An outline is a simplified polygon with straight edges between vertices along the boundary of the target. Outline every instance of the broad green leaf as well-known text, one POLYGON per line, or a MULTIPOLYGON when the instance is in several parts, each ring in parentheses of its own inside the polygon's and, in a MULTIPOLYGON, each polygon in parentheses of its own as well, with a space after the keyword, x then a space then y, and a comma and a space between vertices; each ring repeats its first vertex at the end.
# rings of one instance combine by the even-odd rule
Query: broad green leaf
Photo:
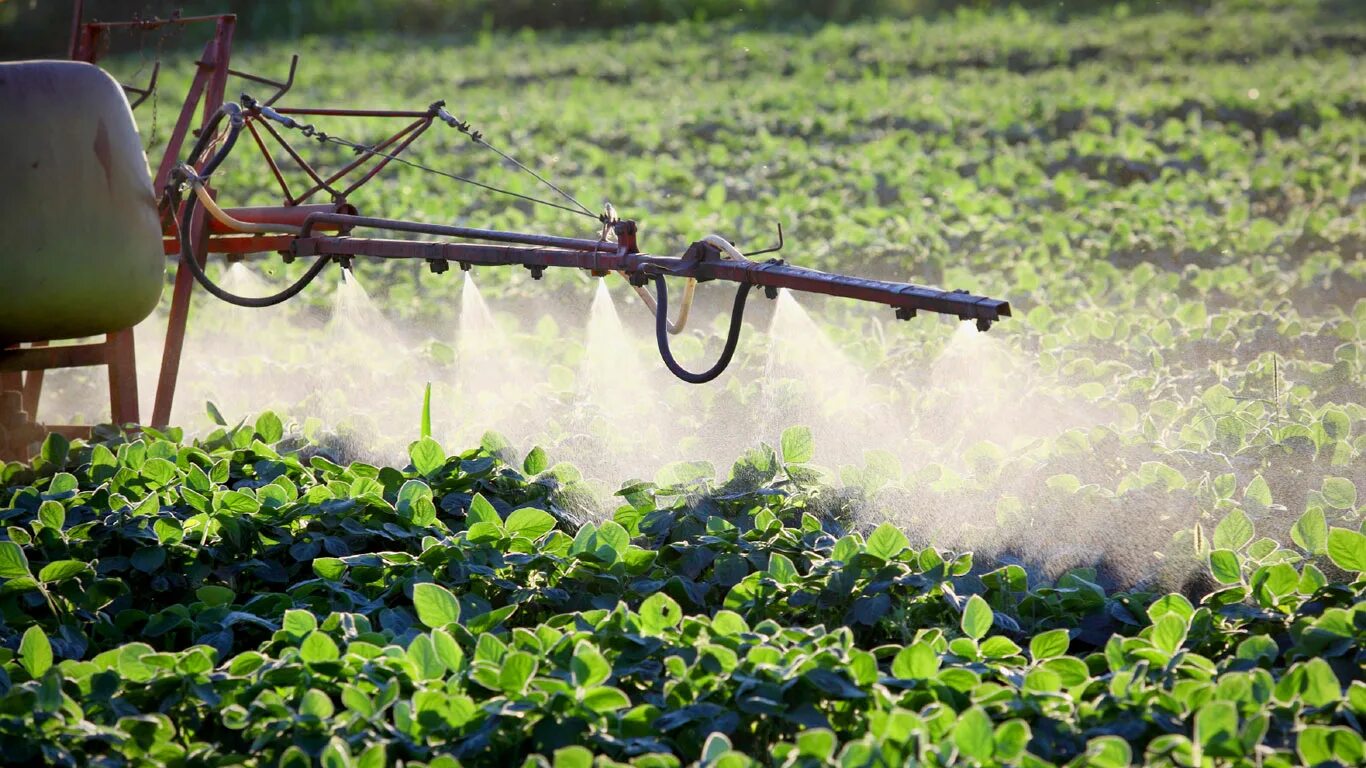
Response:
POLYGON ((983 762, 991 758, 994 751, 994 734, 993 725, 989 716, 981 706, 973 706, 960 715, 953 729, 953 742, 961 756, 974 761, 983 762))
POLYGON ((581 746, 571 746, 554 750, 552 768, 593 768, 593 752, 581 746))
POLYGON ((472 526, 478 523, 488 523, 494 526, 499 530, 503 530, 503 521, 493 506, 482 494, 476 493, 473 497, 468 509, 466 519, 467 525, 472 526))
POLYGON ((535 540, 555 529, 556 522, 555 518, 543 510, 531 507, 525 507, 513 511, 509 514, 504 524, 508 533, 512 535, 535 540))
POLYGON ((1216 527, 1213 536, 1213 547, 1217 549, 1224 549, 1237 551, 1251 541, 1254 535, 1254 526, 1246 514, 1241 509, 1235 509, 1223 518, 1216 527))
POLYGON ((335 642, 329 635, 319 631, 314 631, 305 637, 300 647, 300 656, 306 663, 313 663, 335 661, 340 657, 340 652, 335 642))
POLYGON ((814 440, 811 430, 804 426, 792 426, 783 431, 780 442, 782 459, 785 463, 798 464, 810 462, 814 457, 814 440))
POLYGON ((643 600, 639 611, 642 627, 646 634, 659 635, 665 631, 676 626, 682 618, 682 609, 674 599, 660 591, 643 600))
POLYGON ((538 667, 536 657, 527 652, 517 651, 509 654, 504 658, 499 674, 499 680, 500 686, 505 693, 514 694, 520 694, 524 692, 528 683, 538 667))
POLYGON ((962 615, 960 623, 961 628, 965 635, 975 639, 980 639, 985 636, 990 629, 994 616, 993 612, 985 600, 976 594, 969 598, 962 615))
POLYGON ((266 444, 276 444, 283 438, 284 432, 283 424, 279 416, 269 410, 259 415, 255 425, 255 431, 258 437, 266 444))
POLYGON ((1298 520, 1291 529, 1291 537, 1295 544, 1308 553, 1316 555, 1326 554, 1327 548, 1328 529, 1323 510, 1317 507, 1310 507, 1298 520))
POLYGON ((345 562, 338 558, 330 557, 320 557, 313 560, 312 569, 317 576, 328 581, 336 582, 341 580, 347 569, 345 562))
POLYGON ((1069 632, 1065 629, 1056 629, 1041 633, 1030 640, 1030 654, 1036 661, 1064 655, 1067 651, 1070 644, 1069 632))
POLYGON ((1216 549, 1209 554, 1211 574, 1222 584, 1232 584, 1239 583, 1242 579, 1239 556, 1230 549, 1216 549))
POLYGON ((31 576, 28 561, 21 547, 16 543, 9 541, 0 541, 0 578, 7 579, 13 579, 27 576, 31 576))
POLYGON ((1350 510, 1355 508, 1357 497, 1357 490, 1352 480, 1341 477, 1328 477, 1323 480, 1321 491, 1325 501, 1332 507, 1339 510, 1350 510))
POLYGON ((65 520, 66 516, 65 509, 61 503, 56 501, 48 500, 42 503, 39 509, 38 518, 44 526, 55 531, 62 531, 65 525, 65 520))
POLYGON ((571 679, 574 685, 581 688, 593 687, 602 683, 610 677, 612 670, 611 665, 601 653, 589 641, 580 641, 575 647, 570 667, 571 679))
POLYGON ((1327 553, 1334 564, 1346 571, 1360 573, 1366 572, 1366 535, 1349 529, 1334 527, 1329 531, 1327 539, 1327 553))
POLYGON ((891 669, 894 676, 906 679, 929 679, 937 673, 941 664, 941 660, 938 654, 925 642, 917 642, 900 650, 894 658, 891 669))
POLYGON ((1030 726, 1027 721, 1018 718, 1005 721, 996 727, 993 739, 994 743, 994 758, 1003 763, 1016 763, 1024 754, 1032 735, 1030 726))
POLYGON ((549 468, 550 464, 548 457, 544 449, 539 446, 535 446, 527 455, 523 462, 523 470, 529 475, 537 475, 549 468))
POLYGON ((867 552, 884 560, 892 560, 900 553, 910 546, 910 542, 901 530, 889 522, 883 522, 868 537, 866 545, 867 552))
POLYGON ((345 741, 339 737, 333 736, 324 747, 320 756, 320 763, 323 768, 354 768, 354 762, 349 747, 345 741))
POLYGON ((1154 646, 1169 656, 1175 653, 1185 641, 1188 630, 1187 622, 1176 614, 1170 613, 1163 616, 1153 625, 1151 637, 1154 646))
POLYGON ((33 679, 40 678, 53 665, 53 652, 49 641, 42 629, 35 625, 29 627, 22 636, 19 646, 19 657, 21 664, 33 679))
POLYGON ((1128 743, 1123 738, 1116 736, 1102 736, 1091 739, 1087 743, 1085 753, 1087 760, 1085 764, 1094 768, 1129 768, 1133 763, 1132 750, 1128 743))
POLYGON ((426 626, 432 628, 444 627, 452 623, 458 622, 460 617, 460 607, 457 598, 448 590, 440 585, 423 582, 413 586, 413 603, 419 619, 426 626))
POLYGON ((418 678, 423 681, 442 679, 449 668, 436 648, 431 637, 426 634, 418 634, 410 643, 407 650, 407 656, 417 670, 418 678))
POLYGON ((444 465, 446 460, 446 455, 439 443, 429 437, 423 437, 409 446, 409 456, 416 471, 423 476, 429 476, 444 465))
POLYGON ((625 693, 615 687, 597 686, 584 691, 582 700, 584 705, 595 712, 604 713, 617 711, 631 706, 630 700, 625 693))

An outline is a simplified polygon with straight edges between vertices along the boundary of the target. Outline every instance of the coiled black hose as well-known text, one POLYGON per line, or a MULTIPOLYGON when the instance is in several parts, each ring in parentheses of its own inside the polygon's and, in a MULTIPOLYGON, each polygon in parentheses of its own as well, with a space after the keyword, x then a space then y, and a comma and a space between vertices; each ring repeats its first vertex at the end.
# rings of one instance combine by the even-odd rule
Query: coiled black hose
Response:
POLYGON ((707 383, 715 379, 728 367, 737 346, 742 327, 742 321, 747 297, 752 285, 748 283, 742 283, 737 290, 726 341, 720 357, 712 367, 700 373, 692 373, 681 367, 674 357, 669 346, 667 323, 668 309, 667 285, 664 275, 655 275, 657 293, 656 330, 657 345, 662 359, 668 369, 681 380, 695 384, 707 383))
MULTIPOLYGON (((261 308, 278 305, 296 296, 316 278, 332 259, 328 257, 321 257, 294 283, 277 293, 262 297, 247 297, 234 294, 224 289, 209 278, 193 253, 191 228, 198 199, 195 194, 191 194, 185 204, 179 226, 181 260, 204 289, 221 300, 240 307, 261 308)), ((213 173, 231 151, 245 123, 240 107, 235 103, 227 102, 217 111, 203 130, 192 150, 186 164, 193 167, 205 150, 223 118, 227 117, 230 121, 226 139, 199 173, 200 176, 207 176, 213 173)), ((173 204, 178 202, 178 194, 173 192, 173 204)))

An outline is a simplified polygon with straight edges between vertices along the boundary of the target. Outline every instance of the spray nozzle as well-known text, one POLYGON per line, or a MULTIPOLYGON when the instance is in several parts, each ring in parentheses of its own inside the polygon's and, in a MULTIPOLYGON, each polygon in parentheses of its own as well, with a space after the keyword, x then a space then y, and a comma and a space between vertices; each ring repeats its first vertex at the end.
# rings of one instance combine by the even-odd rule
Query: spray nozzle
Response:
POLYGON ((437 259, 428 259, 427 261, 430 271, 434 274, 442 274, 449 270, 449 262, 444 259, 437 259))

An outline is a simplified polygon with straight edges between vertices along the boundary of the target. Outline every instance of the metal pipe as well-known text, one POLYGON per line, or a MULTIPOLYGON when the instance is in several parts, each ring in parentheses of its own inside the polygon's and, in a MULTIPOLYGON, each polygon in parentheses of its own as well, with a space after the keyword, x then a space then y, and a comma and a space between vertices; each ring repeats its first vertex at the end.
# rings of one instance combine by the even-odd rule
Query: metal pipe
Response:
POLYGON ((513 232, 350 215, 322 213, 309 216, 304 225, 302 235, 307 238, 316 225, 326 223, 340 225, 344 228, 361 227, 413 233, 540 246, 603 253, 615 253, 619 250, 616 244, 607 241, 513 232))

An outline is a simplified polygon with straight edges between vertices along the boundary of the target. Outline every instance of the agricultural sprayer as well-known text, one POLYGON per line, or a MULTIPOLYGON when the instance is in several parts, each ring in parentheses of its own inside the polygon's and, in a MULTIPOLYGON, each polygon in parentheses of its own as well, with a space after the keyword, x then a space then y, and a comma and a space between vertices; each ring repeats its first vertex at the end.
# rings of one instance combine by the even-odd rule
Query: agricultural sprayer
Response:
POLYGON ((903 283, 870 280, 798 267, 770 255, 783 246, 780 227, 777 247, 745 252, 717 234, 701 238, 677 256, 652 255, 640 249, 637 222, 618 217, 610 204, 597 212, 498 148, 439 101, 418 110, 387 110, 282 106, 295 79, 297 55, 282 81, 232 69, 230 62, 236 18, 231 14, 86 23, 81 0, 76 0, 68 60, 0 63, 0 175, 7 187, 0 211, 0 456, 21 456, 48 431, 88 437, 90 428, 35 423, 45 369, 107 365, 113 423, 123 426, 140 424, 132 327, 152 313, 162 292, 167 256, 177 264, 151 424, 164 427, 169 420, 194 284, 226 302, 245 307, 275 306, 299 294, 332 263, 348 269, 356 257, 421 261, 432 273, 486 266, 520 266, 538 280, 546 268, 570 268, 627 279, 653 314, 659 354, 670 371, 689 383, 709 382, 727 368, 740 337, 746 298, 756 286, 772 299, 781 288, 883 304, 906 320, 925 310, 974 321, 982 331, 1011 311, 1006 301, 903 283), (583 236, 569 237, 454 226, 361 215, 348 199, 393 163, 531 203, 558 208, 590 219, 583 236), (161 34, 188 25, 210 25, 213 33, 195 64, 195 74, 153 175, 131 112, 155 92, 159 61, 145 87, 122 86, 95 65, 112 33, 161 34), (452 130, 534 179, 546 191, 538 198, 412 161, 404 152, 431 129, 452 130), (685 371, 670 351, 669 336, 685 329, 697 282, 724 281, 737 284, 727 337, 717 362, 702 372, 685 371), (312 259, 300 277, 271 296, 237 296, 213 281, 205 269, 211 253, 233 258, 278 253, 285 261, 312 259), (214 173, 230 153, 254 150, 280 189, 281 204, 268 207, 223 207, 218 200, 232 190, 214 188, 214 173), (354 156, 339 169, 324 173, 297 148, 313 142, 343 147, 354 156), (348 117, 395 120, 396 131, 368 144, 345 137, 348 117), (271 93, 226 99, 233 78, 271 93), (675 320, 669 320, 669 280, 684 283, 675 320), (305 181, 292 187, 286 176, 305 181))

